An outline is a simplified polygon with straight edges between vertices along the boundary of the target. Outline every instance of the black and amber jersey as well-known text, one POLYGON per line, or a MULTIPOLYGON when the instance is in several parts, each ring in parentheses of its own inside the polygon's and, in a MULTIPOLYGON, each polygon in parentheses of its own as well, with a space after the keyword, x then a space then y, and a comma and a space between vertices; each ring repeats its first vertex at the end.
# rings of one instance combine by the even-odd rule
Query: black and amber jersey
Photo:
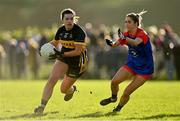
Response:
POLYGON ((71 51, 75 49, 75 44, 81 44, 83 45, 83 49, 82 53, 78 56, 70 57, 65 57, 62 59, 61 60, 69 65, 69 71, 67 72, 71 73, 69 76, 72 76, 72 73, 74 74, 76 72, 75 76, 76 75, 77 76, 82 73, 86 69, 87 65, 88 58, 87 57, 87 52, 85 38, 86 38, 86 34, 82 28, 79 25, 75 24, 71 30, 67 31, 65 28, 65 26, 60 27, 57 32, 55 36, 56 44, 61 43, 62 47, 61 51, 66 52, 71 51))
POLYGON ((82 28, 79 25, 75 24, 74 24, 73 28, 71 30, 67 31, 65 28, 65 26, 60 27, 57 32, 55 36, 55 40, 59 41, 60 42, 62 46, 62 50, 63 52, 67 52, 75 49, 75 45, 76 43, 81 44, 83 44, 85 48, 86 44, 85 41, 86 35, 82 28))

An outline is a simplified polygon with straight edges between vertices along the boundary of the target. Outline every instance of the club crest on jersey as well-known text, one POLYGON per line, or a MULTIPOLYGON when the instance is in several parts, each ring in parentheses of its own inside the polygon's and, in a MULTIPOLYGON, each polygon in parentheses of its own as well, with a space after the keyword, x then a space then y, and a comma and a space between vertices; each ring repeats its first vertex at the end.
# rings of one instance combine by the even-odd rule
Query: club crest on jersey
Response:
POLYGON ((69 33, 65 33, 64 36, 64 38, 68 38, 69 33))
POLYGON ((134 49, 130 49, 130 53, 133 57, 137 57, 138 55, 138 54, 134 49))

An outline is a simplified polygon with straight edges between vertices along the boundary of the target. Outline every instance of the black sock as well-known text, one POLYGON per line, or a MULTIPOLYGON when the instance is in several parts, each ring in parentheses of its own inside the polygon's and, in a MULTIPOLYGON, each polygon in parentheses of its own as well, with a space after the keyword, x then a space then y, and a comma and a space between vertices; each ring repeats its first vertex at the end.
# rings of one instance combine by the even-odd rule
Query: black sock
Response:
POLYGON ((46 101, 42 99, 41 102, 41 106, 45 107, 48 101, 46 101))
POLYGON ((118 98, 117 97, 117 93, 115 96, 113 93, 111 98, 114 99, 118 98))
POLYGON ((118 104, 117 108, 120 109, 124 106, 119 104, 118 104))

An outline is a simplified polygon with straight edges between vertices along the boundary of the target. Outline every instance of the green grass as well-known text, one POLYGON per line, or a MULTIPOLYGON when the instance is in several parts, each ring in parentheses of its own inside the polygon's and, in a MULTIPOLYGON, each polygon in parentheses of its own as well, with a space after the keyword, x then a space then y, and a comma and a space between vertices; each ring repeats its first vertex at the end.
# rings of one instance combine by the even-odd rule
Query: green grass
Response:
MULTIPOLYGON (((34 116, 33 111, 34 107, 38 105, 40 101, 42 90, 45 84, 45 81, 17 81, 0 81, 0 119, 3 120, 66 120, 76 120, 74 121, 83 120, 145 120, 180 120, 180 82, 166 82, 162 81, 156 82, 152 82, 150 81, 146 83, 133 94, 129 102, 123 109, 120 113, 116 114, 111 113, 112 109, 117 103, 113 104, 103 107, 99 105, 99 101, 104 98, 110 96, 110 82, 101 80, 85 80, 87 81, 79 80, 76 84, 79 91, 74 95, 73 100, 67 102, 63 101, 63 94, 59 92, 60 83, 57 83, 56 87, 54 88, 54 92, 52 97, 48 104, 46 109, 44 115, 40 116, 34 116)), ((129 82, 125 82, 120 85, 120 89, 119 96, 123 93, 122 92, 129 82)))

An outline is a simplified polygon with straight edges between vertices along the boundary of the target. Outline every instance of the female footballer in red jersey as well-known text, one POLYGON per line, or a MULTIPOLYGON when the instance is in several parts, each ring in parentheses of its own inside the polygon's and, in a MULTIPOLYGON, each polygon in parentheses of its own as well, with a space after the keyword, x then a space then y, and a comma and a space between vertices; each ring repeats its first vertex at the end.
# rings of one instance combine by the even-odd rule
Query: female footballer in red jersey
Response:
POLYGON ((119 84, 128 79, 133 79, 131 83, 127 86, 122 95, 120 99, 119 103, 115 109, 113 109, 113 112, 117 112, 121 110, 124 105, 129 101, 130 97, 130 96, 134 91, 145 83, 151 76, 154 70, 154 65, 152 53, 152 50, 149 38, 146 32, 141 28, 140 29, 142 19, 141 15, 145 13, 147 11, 142 11, 142 12, 135 14, 137 13, 130 13, 126 15, 125 22, 125 27, 127 31, 123 33, 119 30, 118 29, 119 40, 115 41, 110 40, 106 38, 106 42, 109 46, 114 47, 121 45, 127 45, 129 50, 128 51, 128 58, 126 64, 120 68, 113 78, 111 82, 111 90, 112 96, 108 98, 104 99, 99 103, 103 106, 104 106, 110 103, 116 102, 117 100, 117 95, 119 88, 119 84))

